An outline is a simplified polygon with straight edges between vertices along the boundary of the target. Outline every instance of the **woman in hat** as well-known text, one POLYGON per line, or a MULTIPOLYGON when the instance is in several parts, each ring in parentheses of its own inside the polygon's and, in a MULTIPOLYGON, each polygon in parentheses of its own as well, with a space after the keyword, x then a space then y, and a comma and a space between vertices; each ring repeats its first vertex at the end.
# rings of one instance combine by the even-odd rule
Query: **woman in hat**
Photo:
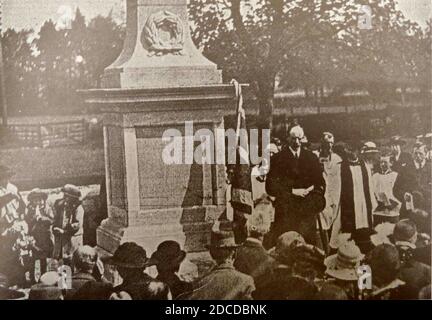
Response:
POLYGON ((367 141, 369 142, 365 142, 361 148, 361 156, 363 160, 369 168, 371 172, 372 172, 376 171, 378 162, 379 162, 379 151, 375 143, 371 141, 367 141))
POLYGON ((84 210, 81 204, 81 192, 75 185, 66 185, 61 189, 64 195, 62 199, 57 200, 54 205, 54 215, 53 230, 55 242, 54 243, 54 250, 53 257, 59 260, 63 260, 64 264, 69 264, 70 266, 73 253, 77 248, 83 245, 83 226, 84 210))
POLYGON ((35 243, 33 249, 33 263, 30 272, 32 279, 30 280, 34 281, 36 263, 39 259, 40 274, 44 274, 47 270, 47 259, 52 257, 54 245, 54 237, 52 233, 51 228, 53 222, 54 216, 52 209, 46 202, 48 194, 37 188, 29 193, 27 197, 28 203, 27 207, 26 220, 29 226, 29 234, 34 237, 35 243))
POLYGON ((364 257, 359 247, 352 241, 347 241, 339 246, 337 253, 328 257, 324 260, 324 264, 327 268, 325 272, 332 280, 329 280, 344 289, 350 299, 356 300, 359 298, 358 285, 357 286, 358 277, 357 270, 364 257))
POLYGON ((157 249, 150 258, 149 265, 155 265, 157 269, 158 273, 157 279, 167 284, 171 290, 172 296, 174 299, 181 294, 192 290, 192 285, 189 283, 181 280, 176 273, 180 270, 180 265, 186 256, 186 252, 181 249, 179 244, 175 241, 165 241, 158 245, 157 249))

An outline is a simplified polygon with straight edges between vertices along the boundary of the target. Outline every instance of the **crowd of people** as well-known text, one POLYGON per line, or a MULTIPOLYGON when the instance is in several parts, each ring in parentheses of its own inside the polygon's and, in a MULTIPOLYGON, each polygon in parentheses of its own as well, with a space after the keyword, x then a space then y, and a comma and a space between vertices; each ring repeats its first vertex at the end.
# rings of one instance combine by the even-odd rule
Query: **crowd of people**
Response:
POLYGON ((254 206, 251 215, 236 211, 224 214, 213 224, 208 249, 215 266, 205 275, 191 282, 184 280, 178 272, 187 254, 176 241, 163 241, 149 257, 142 246, 129 242, 121 244, 110 258, 99 257, 97 250, 83 242, 84 209, 81 204, 81 190, 74 185, 65 185, 62 189, 63 197, 50 206, 47 202, 48 194, 40 189, 31 190, 25 201, 11 181, 12 174, 7 167, 0 167, 0 296, 4 299, 23 298, 22 288, 29 289, 28 299, 38 300, 79 299, 122 300, 202 300, 249 300, 253 299, 286 300, 306 299, 339 300, 431 299, 431 196, 432 192, 431 161, 431 134, 417 137, 411 153, 407 151, 407 143, 399 136, 393 137, 379 148, 373 141, 364 142, 336 143, 332 132, 324 132, 318 149, 314 150, 308 142, 300 125, 295 124, 288 130, 285 144, 275 140, 270 147, 271 154, 270 169, 267 175, 256 174, 251 177, 255 191, 254 206), (106 265, 112 266, 123 281, 116 286, 106 276, 106 265), (153 277, 145 270, 152 266, 156 266, 157 276, 153 277))

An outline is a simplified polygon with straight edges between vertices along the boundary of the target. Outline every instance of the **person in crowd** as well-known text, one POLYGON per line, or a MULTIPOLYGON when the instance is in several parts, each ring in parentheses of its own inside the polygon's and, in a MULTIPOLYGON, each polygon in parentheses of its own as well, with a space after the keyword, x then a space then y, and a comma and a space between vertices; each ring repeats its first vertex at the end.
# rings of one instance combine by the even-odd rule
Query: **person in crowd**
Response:
POLYGON ((380 153, 375 143, 371 141, 367 141, 369 142, 365 142, 361 148, 360 154, 362 159, 372 173, 378 171, 379 155, 380 153))
MULTIPOLYGON (((122 279, 122 283, 114 288, 113 291, 118 293, 122 291, 128 292, 128 287, 133 287, 134 292, 139 291, 144 293, 146 289, 147 284, 154 279, 147 274, 145 270, 149 265, 149 261, 145 249, 133 242, 126 242, 119 246, 112 257, 106 260, 106 263, 115 266, 119 275, 122 279), (139 288, 143 289, 140 291, 139 288)), ((138 298, 136 294, 134 298, 138 298)))
POLYGON ((133 284, 121 291, 113 293, 110 297, 110 300, 172 300, 172 295, 169 287, 166 283, 156 280, 151 280, 143 286, 138 284, 133 284))
POLYGON ((67 184, 62 188, 63 198, 56 201, 53 206, 54 216, 53 226, 52 228, 55 240, 53 257, 59 260, 62 260, 64 264, 71 265, 72 255, 77 248, 83 245, 83 232, 84 210, 81 204, 81 191, 74 185, 67 184))
POLYGON ((51 271, 43 274, 40 279, 38 283, 34 284, 31 288, 29 294, 29 300, 64 300, 63 291, 59 285, 60 278, 58 273, 55 271, 51 271))
POLYGON ((426 155, 427 160, 432 161, 432 132, 425 134, 423 138, 423 142, 426 146, 427 152, 427 157, 426 155))
MULTIPOLYGON (((88 281, 76 291, 71 300, 109 300, 113 294, 118 295, 113 292, 113 287, 111 283, 98 281, 88 281)), ((128 299, 132 301, 132 298, 128 299)))
POLYGON ((431 207, 432 183, 432 166, 431 161, 427 159, 427 150, 426 145, 422 145, 414 148, 413 157, 414 159, 415 175, 417 183, 417 190, 423 195, 424 199, 424 205, 422 209, 427 209, 425 210, 430 211, 431 207))
POLYGON ((432 290, 431 285, 429 285, 421 289, 418 298, 420 300, 431 300, 431 296, 432 290))
POLYGON ((251 276, 254 280, 256 291, 258 291, 266 284, 272 273, 274 260, 263 247, 263 243, 264 235, 270 231, 271 218, 268 212, 268 207, 272 207, 272 204, 268 197, 262 197, 255 205, 254 211, 248 218, 247 224, 248 236, 245 242, 237 250, 234 266, 237 270, 251 276))
POLYGON ((26 272, 28 268, 29 255, 32 253, 29 247, 32 243, 31 239, 27 237, 28 225, 24 220, 25 208, 25 204, 19 192, 17 187, 10 182, 13 173, 8 167, 0 166, 0 258, 0 272, 6 275, 11 285, 18 285, 22 287, 26 286, 26 272))
POLYGON ((334 284, 330 283, 324 283, 319 290, 319 291, 316 296, 316 300, 348 300, 348 298, 347 294, 344 289, 334 284))
POLYGON ((378 204, 377 208, 374 211, 374 224, 376 225, 385 222, 397 223, 399 217, 399 213, 401 206, 401 202, 394 196, 394 187, 398 174, 398 173, 392 170, 392 162, 391 155, 387 153, 382 155, 380 158, 380 171, 375 173, 372 178, 373 180, 374 194, 378 204))
POLYGON ((329 240, 331 234, 330 231, 337 214, 337 208, 339 203, 340 193, 340 167, 342 159, 339 155, 333 152, 333 147, 335 142, 334 135, 330 132, 323 132, 321 140, 321 145, 320 149, 317 153, 317 155, 323 168, 323 176, 326 184, 325 195, 326 205, 323 211, 319 215, 319 221, 318 219, 321 239, 323 246, 327 252, 329 240))
POLYGON ((74 299, 74 294, 86 283, 90 281, 95 282, 96 280, 93 275, 94 269, 96 265, 97 259, 97 254, 95 249, 89 246, 82 246, 77 248, 73 254, 72 261, 73 268, 72 283, 72 287, 68 290, 65 298, 68 300, 70 299, 74 299))
POLYGON ((356 300, 359 298, 358 277, 357 270, 364 257, 359 248, 354 241, 346 241, 339 246, 336 254, 329 256, 324 260, 324 264, 326 267, 326 275, 331 278, 325 282, 335 284, 344 290, 350 300, 356 300))
POLYGON ((366 256, 365 263, 371 268, 372 278, 372 290, 365 290, 363 294, 363 299, 370 300, 384 300, 401 299, 404 297, 405 283, 399 279, 400 265, 400 260, 398 251, 396 247, 390 244, 381 244, 375 248, 366 256))
POLYGON ((375 248, 375 243, 374 245, 373 237, 376 233, 375 230, 368 228, 364 228, 362 229, 358 229, 354 231, 351 235, 351 238, 359 248, 361 252, 365 255, 369 252, 375 248))
POLYGON ((316 215, 324 209, 325 203, 324 193, 325 189, 325 182, 320 164, 316 156, 310 151, 301 148, 301 141, 304 135, 304 131, 298 124, 289 129, 288 146, 273 157, 266 182, 266 190, 269 195, 275 197, 275 220, 271 230, 274 243, 278 236, 287 231, 296 231, 303 235, 308 243, 314 244, 316 239, 316 215))
POLYGON ((159 244, 156 251, 152 255, 149 262, 149 265, 155 265, 158 272, 157 279, 167 284, 174 299, 181 294, 192 290, 192 284, 181 280, 180 279, 177 274, 179 272, 180 266, 186 256, 186 252, 181 249, 179 243, 175 241, 169 240, 159 244))
POLYGON ((210 243, 208 247, 212 258, 216 262, 216 267, 208 274, 194 284, 194 290, 190 293, 179 296, 178 299, 193 300, 252 300, 252 294, 255 290, 254 282, 252 277, 234 269, 234 263, 236 251, 239 245, 236 244, 230 221, 216 221, 212 229, 210 243))
POLYGON ((25 218, 29 227, 29 234, 34 238, 35 242, 33 249, 33 263, 30 270, 31 280, 35 282, 35 274, 36 262, 39 261, 39 271, 41 275, 47 272, 47 259, 52 258, 54 243, 54 237, 51 228, 53 222, 54 216, 52 209, 47 203, 48 194, 37 188, 29 193, 27 197, 28 202, 26 215, 25 218))
POLYGON ((405 219, 398 222, 395 226, 393 234, 393 240, 399 252, 401 266, 400 271, 400 279, 406 283, 405 291, 407 299, 417 299, 420 289, 430 284, 431 282, 431 271, 430 266, 417 261, 414 258, 414 250, 416 249, 417 235, 418 237, 416 226, 413 222, 407 219, 405 219))
POLYGON ((374 229, 372 214, 376 206, 376 200, 374 196, 373 189, 372 179, 370 170, 366 164, 358 157, 358 149, 355 143, 352 145, 345 144, 344 155, 341 165, 341 188, 340 201, 338 207, 337 216, 333 224, 330 242, 330 248, 337 249, 337 238, 340 233, 352 233, 356 230, 365 228, 374 229))
POLYGON ((278 238, 277 245, 269 251, 270 255, 275 259, 274 268, 264 286, 255 292, 254 298, 259 300, 263 299, 270 300, 298 300, 313 299, 318 290, 314 280, 322 277, 324 270, 323 259, 324 261, 324 253, 316 247, 306 244, 302 236, 296 232, 292 231, 283 234, 278 238))
POLYGON ((410 154, 402 151, 401 147, 405 145, 406 141, 402 139, 402 137, 398 135, 391 137, 389 143, 392 153, 393 170, 399 173, 404 168, 412 162, 412 158, 410 154))
POLYGON ((426 158, 426 148, 424 144, 414 147, 413 157, 400 172, 394 186, 395 195, 403 204, 400 214, 401 218, 411 218, 412 212, 416 209, 421 209, 429 212, 431 211, 432 181, 432 167, 430 162, 426 158))

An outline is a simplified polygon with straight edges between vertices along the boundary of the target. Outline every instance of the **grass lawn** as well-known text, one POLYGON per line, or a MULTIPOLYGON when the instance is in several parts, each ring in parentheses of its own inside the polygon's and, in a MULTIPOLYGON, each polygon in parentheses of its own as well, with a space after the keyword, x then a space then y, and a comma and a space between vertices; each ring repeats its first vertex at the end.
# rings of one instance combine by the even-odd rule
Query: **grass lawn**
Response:
POLYGON ((25 149, 0 149, 0 164, 8 166, 15 171, 15 175, 12 180, 23 191, 33 187, 49 188, 58 187, 68 182, 80 185, 100 183, 99 177, 104 176, 104 155, 103 146, 92 144, 78 145, 52 148, 38 149, 31 148, 25 149))

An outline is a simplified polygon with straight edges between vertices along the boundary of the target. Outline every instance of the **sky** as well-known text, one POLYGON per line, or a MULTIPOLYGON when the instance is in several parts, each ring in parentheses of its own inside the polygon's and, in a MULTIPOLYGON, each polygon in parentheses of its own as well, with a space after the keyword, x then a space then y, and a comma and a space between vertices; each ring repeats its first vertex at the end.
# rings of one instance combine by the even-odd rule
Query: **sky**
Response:
MULTIPOLYGON (((3 28, 13 27, 18 30, 23 29, 33 29, 38 31, 42 24, 49 19, 56 21, 62 20, 62 16, 66 15, 70 12, 74 12, 78 6, 87 19, 100 15, 108 15, 112 9, 115 20, 121 21, 124 19, 125 5, 126 0, 0 0, 2 7, 2 13, 3 28)), ((398 0, 399 7, 406 17, 418 23, 423 27, 426 25, 426 20, 432 17, 432 0, 398 0)))

